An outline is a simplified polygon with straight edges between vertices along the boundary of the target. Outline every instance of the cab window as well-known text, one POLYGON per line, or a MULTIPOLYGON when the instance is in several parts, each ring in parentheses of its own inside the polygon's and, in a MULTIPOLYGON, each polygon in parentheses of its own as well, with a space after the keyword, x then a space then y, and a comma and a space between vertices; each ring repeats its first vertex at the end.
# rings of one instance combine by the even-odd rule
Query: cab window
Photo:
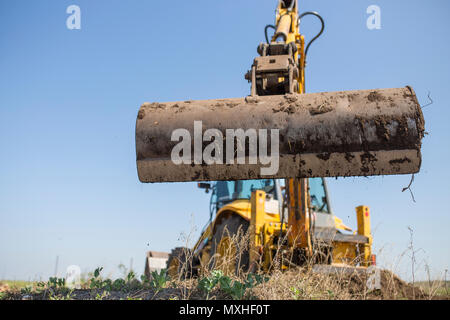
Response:
POLYGON ((273 179, 259 179, 257 180, 250 180, 228 181, 217 181, 215 185, 215 190, 213 196, 214 202, 216 202, 216 208, 219 209, 226 204, 232 201, 239 199, 250 199, 252 191, 258 190, 262 190, 273 195, 276 200, 275 183, 273 179))
POLYGON ((324 182, 322 178, 310 178, 309 181, 310 196, 312 209, 315 211, 329 213, 328 203, 327 201, 324 182))

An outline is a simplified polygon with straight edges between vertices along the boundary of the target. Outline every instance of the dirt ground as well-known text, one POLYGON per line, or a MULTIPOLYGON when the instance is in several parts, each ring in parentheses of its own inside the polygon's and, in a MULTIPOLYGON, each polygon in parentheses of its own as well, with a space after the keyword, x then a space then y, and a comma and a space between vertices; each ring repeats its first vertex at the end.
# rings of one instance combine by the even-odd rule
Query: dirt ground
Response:
MULTIPOLYGON (((366 276, 356 274, 352 275, 327 275, 315 273, 301 269, 284 272, 275 272, 264 282, 252 288, 247 289, 244 299, 257 300, 395 300, 421 300, 450 299, 449 295, 437 295, 423 290, 417 286, 413 286, 402 280, 392 273, 386 270, 381 271, 381 289, 370 291, 366 285, 366 276)), ((202 300, 209 299, 228 300, 233 299, 218 287, 212 290, 208 296, 198 288, 198 279, 170 281, 166 287, 159 290, 142 287, 136 279, 136 286, 119 291, 109 291, 102 289, 82 289, 70 290, 66 288, 57 290, 50 288, 45 290, 24 292, 16 288, 12 289, 6 284, 0 284, 0 290, 3 299, 10 300, 161 300, 202 300)))

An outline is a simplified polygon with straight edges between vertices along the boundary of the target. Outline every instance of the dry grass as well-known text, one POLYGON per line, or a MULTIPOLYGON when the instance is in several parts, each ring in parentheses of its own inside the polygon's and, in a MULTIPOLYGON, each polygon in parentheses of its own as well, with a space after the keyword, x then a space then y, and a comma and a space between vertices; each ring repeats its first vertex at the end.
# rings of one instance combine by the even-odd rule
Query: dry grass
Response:
MULTIPOLYGON (((268 280, 246 290, 243 299, 273 300, 361 300, 384 299, 428 299, 445 298, 449 296, 439 296, 436 291, 422 290, 402 281, 392 273, 387 271, 382 271, 382 290, 369 291, 365 284, 366 279, 362 275, 326 274, 316 273, 308 268, 296 268, 284 272, 274 271, 268 276, 268 280)), ((219 285, 215 286, 207 296, 205 292, 199 289, 199 281, 205 277, 211 275, 210 272, 198 278, 170 280, 165 287, 159 290, 139 285, 127 290, 111 291, 103 289, 81 289, 70 291, 66 290, 48 290, 44 292, 38 292, 33 290, 29 293, 25 294, 19 290, 8 291, 2 298, 7 299, 31 299, 36 300, 47 299, 56 300, 65 299, 88 300, 158 300, 162 299, 181 300, 202 300, 207 298, 213 300, 219 299, 224 300, 234 299, 231 295, 223 290, 219 285)), ((230 275, 231 280, 243 283, 246 278, 242 273, 241 276, 230 275)))
MULTIPOLYGON (((245 296, 247 299, 276 300, 328 299, 339 300, 393 299, 433 299, 437 296, 431 291, 424 292, 421 288, 408 284, 389 271, 383 269, 380 273, 381 289, 370 291, 366 285, 367 275, 358 273, 348 274, 344 273, 326 274, 314 272, 312 266, 319 260, 326 261, 329 256, 322 254, 316 254, 308 259, 303 267, 294 267, 287 271, 280 271, 281 264, 292 258, 292 253, 282 252, 278 250, 275 255, 266 281, 248 289, 245 296)), ((249 250, 249 233, 244 234, 240 232, 234 235, 227 234, 232 244, 225 252, 223 256, 214 255, 210 260, 201 270, 199 278, 211 276, 211 265, 214 270, 221 270, 234 281, 243 283, 251 272, 250 270, 245 271, 241 268, 242 260, 242 253, 249 250), (230 265, 239 265, 237 274, 230 269, 230 265)), ((185 279, 192 260, 192 254, 188 251, 186 257, 184 271, 174 283, 183 293, 177 298, 184 299, 205 299, 205 295, 197 289, 198 279, 185 279)), ((218 285, 207 298, 214 299, 224 299, 231 298, 220 290, 218 285)), ((324 244, 316 243, 314 252, 324 252, 321 247, 324 244)), ((256 270, 261 270, 262 264, 261 260, 257 262, 256 270)))
MULTIPOLYGON (((223 255, 214 255, 200 270, 198 274, 191 278, 193 257, 191 250, 185 249, 179 275, 174 279, 170 279, 160 288, 153 287, 147 283, 139 282, 136 278, 121 290, 108 290, 104 288, 89 289, 89 281, 84 289, 73 290, 48 288, 38 291, 34 288, 25 293, 21 290, 3 286, 1 298, 6 299, 48 299, 65 299, 100 300, 121 299, 156 300, 160 299, 185 300, 214 299, 247 299, 270 300, 314 300, 318 299, 335 300, 408 299, 434 299, 448 298, 448 293, 442 295, 443 283, 438 281, 422 283, 420 287, 404 282, 393 273, 384 269, 380 273, 381 289, 370 291, 366 284, 368 276, 364 273, 340 273, 328 274, 315 272, 312 266, 319 260, 328 259, 322 255, 316 255, 308 259, 303 267, 292 267, 286 271, 281 271, 280 265, 288 263, 293 253, 277 250, 268 274, 264 274, 260 271, 251 272, 252 268, 245 270, 241 268, 246 262, 243 254, 249 251, 249 234, 240 231, 236 234, 228 234, 232 246, 227 247, 223 255), (233 294, 229 288, 226 291, 219 280, 210 291, 205 291, 201 284, 205 279, 214 278, 215 270, 222 270, 221 280, 225 278, 232 284, 245 287, 242 295, 233 294), (256 274, 266 280, 249 284, 247 280, 256 274), (231 264, 237 266, 238 273, 234 272, 236 268, 230 268, 231 264)), ((261 260, 254 266, 253 271, 263 269, 261 260)), ((321 243, 315 243, 316 249, 320 249, 321 243)), ((318 252, 324 250, 314 250, 318 252)))
POLYGON ((253 295, 259 299, 283 300, 287 299, 302 300, 314 300, 318 299, 333 300, 362 300, 385 299, 431 299, 433 296, 426 295, 418 288, 414 288, 401 280, 392 273, 383 269, 381 273, 381 289, 375 290, 369 290, 366 285, 367 276, 355 273, 350 275, 346 274, 321 274, 305 268, 298 268, 283 272, 277 271, 272 274, 269 281, 253 289, 253 295))

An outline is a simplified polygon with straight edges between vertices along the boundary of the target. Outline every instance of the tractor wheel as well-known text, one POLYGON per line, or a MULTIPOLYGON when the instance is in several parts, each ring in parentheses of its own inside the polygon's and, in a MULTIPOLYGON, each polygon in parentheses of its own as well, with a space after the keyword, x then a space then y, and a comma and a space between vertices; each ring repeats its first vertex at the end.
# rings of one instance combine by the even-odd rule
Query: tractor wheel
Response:
POLYGON ((183 247, 178 247, 172 250, 167 261, 167 268, 168 274, 172 279, 176 279, 180 278, 182 279, 189 278, 195 275, 195 271, 194 266, 195 260, 192 255, 192 251, 190 249, 183 247))
POLYGON ((249 266, 249 242, 246 237, 249 226, 249 222, 237 215, 232 215, 222 220, 215 228, 212 239, 211 245, 212 269, 220 269, 226 274, 239 274, 239 270, 247 271, 249 266))

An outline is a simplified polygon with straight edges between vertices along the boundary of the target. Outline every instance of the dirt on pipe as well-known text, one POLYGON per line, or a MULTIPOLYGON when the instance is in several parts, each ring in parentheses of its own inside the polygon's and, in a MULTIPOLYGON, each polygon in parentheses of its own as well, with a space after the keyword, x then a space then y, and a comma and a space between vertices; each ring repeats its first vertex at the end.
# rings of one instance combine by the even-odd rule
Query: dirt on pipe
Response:
MULTIPOLYGON (((279 130, 279 140, 280 170, 270 178, 328 176, 363 176, 385 174, 399 174, 414 173, 419 170, 421 162, 421 140, 424 135, 424 121, 421 109, 413 90, 409 87, 404 88, 317 93, 309 94, 294 94, 274 96, 259 96, 242 98, 143 104, 139 110, 136 126, 136 150, 139 176, 142 182, 251 179, 261 178, 260 169, 262 164, 223 164, 207 165, 203 163, 174 165, 171 160, 171 152, 178 141, 172 141, 171 137, 174 130, 182 128, 189 132, 191 139, 191 155, 194 151, 194 121, 201 121, 202 134, 208 129, 217 129, 221 134, 222 141, 218 141, 225 151, 227 129, 242 129, 246 131, 250 129, 267 129, 268 137, 273 129, 279 130)), ((246 156, 250 152, 251 144, 247 138, 244 148, 246 156)), ((202 150, 212 142, 201 141, 202 150)), ((225 152, 221 154, 222 163, 226 163, 225 152)), ((270 138, 266 149, 271 150, 270 138)), ((235 144, 235 154, 239 153, 235 144)))

